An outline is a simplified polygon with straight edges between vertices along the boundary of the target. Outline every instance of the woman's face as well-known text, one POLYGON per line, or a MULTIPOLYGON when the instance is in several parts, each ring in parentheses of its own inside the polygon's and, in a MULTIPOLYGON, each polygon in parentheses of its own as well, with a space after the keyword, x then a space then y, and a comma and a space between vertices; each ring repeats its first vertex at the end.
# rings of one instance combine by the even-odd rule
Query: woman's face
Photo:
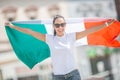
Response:
POLYGON ((65 29, 66 25, 66 23, 64 19, 62 18, 57 18, 54 23, 53 26, 56 32, 56 35, 59 36, 63 36, 64 34, 65 29))

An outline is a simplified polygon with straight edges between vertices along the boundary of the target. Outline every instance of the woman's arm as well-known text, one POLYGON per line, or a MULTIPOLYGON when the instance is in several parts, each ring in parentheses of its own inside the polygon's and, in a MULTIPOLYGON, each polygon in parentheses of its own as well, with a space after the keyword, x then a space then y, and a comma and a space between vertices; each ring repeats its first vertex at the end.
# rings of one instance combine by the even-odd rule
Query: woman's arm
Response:
POLYGON ((5 25, 17 30, 24 33, 31 35, 36 38, 40 40, 45 41, 45 37, 47 37, 45 35, 38 32, 36 32, 30 29, 18 27, 19 26, 15 26, 11 23, 7 21, 6 20, 5 25))
POLYGON ((114 19, 110 20, 109 22, 107 22, 104 24, 97 26, 95 26, 91 28, 84 31, 78 32, 76 34, 76 40, 80 39, 88 35, 89 34, 93 33, 111 24, 114 22, 114 19))

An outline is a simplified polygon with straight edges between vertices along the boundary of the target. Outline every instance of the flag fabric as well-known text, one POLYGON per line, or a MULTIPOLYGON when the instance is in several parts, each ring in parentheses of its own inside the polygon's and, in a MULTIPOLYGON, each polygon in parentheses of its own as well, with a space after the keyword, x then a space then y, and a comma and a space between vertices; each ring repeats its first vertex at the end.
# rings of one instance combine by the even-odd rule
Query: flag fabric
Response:
MULTIPOLYGON (((120 41, 119 41, 116 39, 117 37, 120 33, 120 22, 116 21, 114 23, 108 26, 103 29, 101 29, 101 30, 87 36, 87 39, 88 45, 102 45, 110 47, 120 47, 120 41)), ((104 23, 104 20, 103 23, 102 23, 102 21, 98 22, 100 21, 96 22, 87 22, 90 21, 86 19, 85 24, 86 29, 91 27, 92 26, 96 26, 100 24, 102 24, 104 23)))
MULTIPOLYGON (((49 47, 46 43, 46 42, 41 41, 37 39, 32 36, 21 32, 16 30, 9 27, 6 27, 6 31, 11 44, 15 53, 19 59, 31 69, 38 63, 46 59, 46 58, 50 57, 50 51, 49 47)), ((113 23, 100 30, 90 34, 83 38, 76 41, 76 46, 85 45, 101 45, 111 47, 120 47, 120 42, 116 39, 117 37, 120 33, 120 24, 116 19, 113 23)), ((103 24, 107 21, 111 20, 110 19, 102 18, 67 18, 66 20, 66 24, 67 23, 65 32, 67 33, 78 32, 86 30, 91 27, 103 24)), ((52 19, 48 19, 50 20, 39 20, 21 21, 14 21, 12 22, 14 25, 19 27, 32 29, 34 31, 39 32, 43 34, 49 34, 53 35, 52 19)))

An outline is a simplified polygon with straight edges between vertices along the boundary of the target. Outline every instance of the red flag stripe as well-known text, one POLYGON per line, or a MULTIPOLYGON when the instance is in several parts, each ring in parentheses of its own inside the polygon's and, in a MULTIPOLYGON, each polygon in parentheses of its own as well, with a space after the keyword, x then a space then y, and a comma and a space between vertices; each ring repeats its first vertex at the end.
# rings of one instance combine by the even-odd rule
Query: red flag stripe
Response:
MULTIPOLYGON (((87 36, 88 45, 103 45, 111 47, 120 47, 120 43, 117 39, 116 41, 116 37, 120 34, 120 22, 116 21, 114 22, 110 25, 98 31, 87 36)), ((100 20, 94 19, 95 20, 91 19, 85 19, 84 22, 86 30, 87 29, 93 26, 97 26, 98 25, 103 24, 107 21, 111 19, 100 19, 102 20, 98 19, 100 20)))

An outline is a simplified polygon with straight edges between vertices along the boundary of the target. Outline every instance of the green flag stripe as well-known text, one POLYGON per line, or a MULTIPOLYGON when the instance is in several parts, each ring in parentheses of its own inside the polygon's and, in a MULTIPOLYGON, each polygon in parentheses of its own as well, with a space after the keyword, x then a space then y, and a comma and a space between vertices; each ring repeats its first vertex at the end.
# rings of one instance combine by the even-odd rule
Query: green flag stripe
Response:
MULTIPOLYGON (((34 64, 36 64, 42 61, 50 56, 50 50, 48 45, 44 42, 37 39, 30 35, 26 34, 25 34, 14 29, 9 28, 11 27, 6 27, 6 31, 10 42, 12 46, 14 51, 15 51, 15 53, 19 59, 31 69, 36 65, 34 64)), ((24 28, 28 28, 41 33, 45 34, 47 33, 44 25, 42 24, 25 24, 13 23, 14 25, 19 26, 24 28)))
POLYGON ((39 33, 46 34, 47 32, 44 24, 30 24, 24 23, 24 24, 17 22, 12 22, 14 25, 19 26, 23 28, 29 28, 33 30, 34 31, 41 32, 39 33))

